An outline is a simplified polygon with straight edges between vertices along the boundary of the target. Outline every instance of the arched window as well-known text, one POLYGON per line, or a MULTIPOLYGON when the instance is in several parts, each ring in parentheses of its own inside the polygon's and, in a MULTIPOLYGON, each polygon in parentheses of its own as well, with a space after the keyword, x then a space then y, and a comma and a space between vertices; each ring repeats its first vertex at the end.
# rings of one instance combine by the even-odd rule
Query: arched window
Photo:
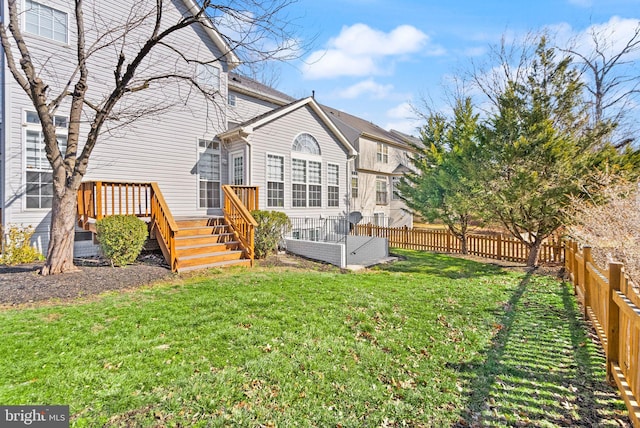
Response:
POLYGON ((311 135, 307 133, 303 133, 298 135, 294 141, 292 147, 292 151, 301 153, 305 153, 315 155, 321 155, 320 147, 316 139, 311 135))

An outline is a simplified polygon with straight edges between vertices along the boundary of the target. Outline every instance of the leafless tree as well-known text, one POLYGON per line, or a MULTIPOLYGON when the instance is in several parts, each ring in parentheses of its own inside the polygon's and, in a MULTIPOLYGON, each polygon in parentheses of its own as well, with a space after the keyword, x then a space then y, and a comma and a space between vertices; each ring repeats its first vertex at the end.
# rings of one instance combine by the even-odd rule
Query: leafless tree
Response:
POLYGON ((90 158, 103 133, 162 110, 177 100, 162 98, 166 85, 183 85, 182 97, 201 95, 210 101, 214 113, 218 92, 203 85, 194 72, 197 64, 208 64, 219 61, 252 63, 273 59, 286 60, 297 54, 289 18, 286 14, 287 7, 297 0, 254 0, 214 3, 210 0, 137 0, 123 3, 117 7, 127 9, 121 14, 114 14, 103 2, 95 1, 71 0, 70 38, 73 54, 63 59, 34 45, 35 39, 25 37, 20 26, 23 1, 8 0, 8 14, 0 24, 0 36, 7 66, 16 81, 32 102, 41 123, 47 158, 53 170, 53 195, 49 245, 45 264, 40 272, 44 275, 76 270, 73 264, 73 247, 78 189, 87 170, 90 158), (215 57, 203 62, 196 53, 190 51, 180 44, 180 36, 189 28, 222 37, 227 46, 215 57), (62 153, 57 142, 55 116, 59 110, 68 113, 68 133, 66 150, 62 153), (74 67, 71 73, 63 76, 55 64, 73 60, 74 67), (105 58, 110 60, 112 77, 103 79, 105 58), (176 7, 181 12, 179 17, 171 13, 176 7))
MULTIPOLYGON (((593 26, 588 30, 586 38, 575 38, 562 50, 572 55, 577 62, 581 65, 582 71, 587 78, 585 87, 591 96, 592 114, 593 125, 603 124, 609 121, 618 125, 617 138, 613 145, 620 148, 634 141, 638 128, 627 121, 630 111, 638 111, 637 107, 633 109, 640 93, 640 73, 639 69, 640 37, 640 21, 638 21, 632 32, 623 36, 625 39, 615 38, 615 30, 607 30, 607 27, 593 26)), ((636 115, 632 120, 638 120, 636 115)))

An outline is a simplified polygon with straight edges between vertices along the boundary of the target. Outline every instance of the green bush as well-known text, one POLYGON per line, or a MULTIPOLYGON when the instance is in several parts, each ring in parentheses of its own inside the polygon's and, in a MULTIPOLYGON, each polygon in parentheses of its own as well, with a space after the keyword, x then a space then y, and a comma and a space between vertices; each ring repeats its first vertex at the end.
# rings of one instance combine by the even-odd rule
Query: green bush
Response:
POLYGON ((2 252, 0 256, 0 263, 8 265, 13 265, 43 260, 43 256, 36 248, 31 245, 31 238, 36 230, 31 226, 27 226, 9 225, 9 232, 4 236, 2 252))
POLYGON ((104 255, 110 261, 113 266, 123 266, 133 262, 141 252, 148 234, 147 226, 145 222, 132 215, 116 215, 103 218, 96 222, 97 237, 104 255))
POLYGON ((251 212, 252 215, 258 224, 256 228, 254 241, 255 253, 256 258, 260 259, 265 257, 269 254, 276 251, 279 243, 283 238, 284 233, 291 225, 289 218, 285 213, 277 211, 272 211, 256 210, 251 212))

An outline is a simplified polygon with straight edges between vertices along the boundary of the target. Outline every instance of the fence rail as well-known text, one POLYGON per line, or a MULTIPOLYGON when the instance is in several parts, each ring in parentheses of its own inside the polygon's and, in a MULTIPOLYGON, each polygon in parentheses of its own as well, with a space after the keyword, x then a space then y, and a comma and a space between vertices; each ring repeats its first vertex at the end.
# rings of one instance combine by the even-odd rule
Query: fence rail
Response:
MULTIPOLYGON (((435 230, 425 229, 416 229, 405 227, 394 228, 377 226, 370 224, 359 224, 354 227, 353 234, 364 236, 371 236, 387 238, 391 247, 449 253, 462 253, 460 240, 448 230, 444 229, 435 230)), ((492 259, 516 262, 526 262, 529 254, 529 249, 524 243, 515 238, 498 234, 469 234, 467 241, 468 254, 492 259)), ((564 250, 562 242, 549 242, 542 245, 539 259, 540 263, 560 262, 564 261, 564 250)))
POLYGON ((591 320, 605 351, 607 378, 612 385, 617 386, 625 403, 634 426, 640 428, 640 407, 638 403, 640 396, 640 334, 640 295, 624 271, 623 264, 614 262, 608 264, 606 269, 597 266, 592 259, 590 247, 584 246, 581 251, 576 241, 567 241, 565 245, 566 249, 565 267, 574 285, 576 295, 583 308, 585 317, 591 320))

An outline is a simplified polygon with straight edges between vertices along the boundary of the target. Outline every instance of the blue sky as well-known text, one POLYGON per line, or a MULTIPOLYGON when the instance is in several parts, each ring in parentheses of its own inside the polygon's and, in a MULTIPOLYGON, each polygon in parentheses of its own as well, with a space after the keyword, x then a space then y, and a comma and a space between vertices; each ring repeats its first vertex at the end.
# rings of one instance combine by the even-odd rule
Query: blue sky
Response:
POLYGON ((595 24, 614 32, 614 37, 624 39, 640 18, 640 0, 483 0, 434 1, 430 0, 300 0, 288 9, 303 43, 314 42, 301 59, 281 66, 276 88, 297 98, 309 96, 314 91, 319 102, 364 118, 386 128, 415 134, 415 127, 421 125, 409 106, 422 106, 427 97, 435 104, 446 105, 443 88, 450 77, 470 68, 471 62, 485 60, 490 45, 497 45, 504 34, 515 37, 550 26, 565 39, 582 36, 595 24))

